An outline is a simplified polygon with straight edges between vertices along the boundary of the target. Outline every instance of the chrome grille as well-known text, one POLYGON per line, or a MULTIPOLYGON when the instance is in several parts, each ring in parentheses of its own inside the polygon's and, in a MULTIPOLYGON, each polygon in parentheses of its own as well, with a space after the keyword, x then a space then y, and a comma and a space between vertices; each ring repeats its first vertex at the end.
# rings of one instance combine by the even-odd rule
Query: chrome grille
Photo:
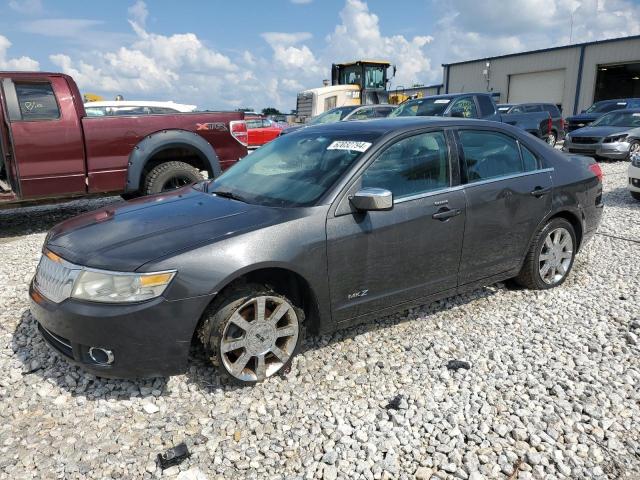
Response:
POLYGON ((54 302, 59 303, 70 297, 75 279, 80 271, 80 269, 69 263, 62 260, 58 261, 54 261, 43 254, 37 269, 34 281, 35 288, 43 295, 54 302))

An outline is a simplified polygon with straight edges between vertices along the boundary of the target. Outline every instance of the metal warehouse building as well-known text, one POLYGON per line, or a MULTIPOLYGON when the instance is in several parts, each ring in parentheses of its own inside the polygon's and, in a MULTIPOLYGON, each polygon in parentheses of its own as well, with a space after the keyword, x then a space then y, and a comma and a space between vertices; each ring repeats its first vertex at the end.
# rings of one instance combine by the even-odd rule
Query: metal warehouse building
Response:
POLYGON ((480 91, 493 92, 498 103, 547 102, 561 106, 564 115, 574 114, 588 107, 595 101, 615 98, 640 97, 640 35, 572 45, 448 64, 444 64, 444 92, 449 93, 480 91))

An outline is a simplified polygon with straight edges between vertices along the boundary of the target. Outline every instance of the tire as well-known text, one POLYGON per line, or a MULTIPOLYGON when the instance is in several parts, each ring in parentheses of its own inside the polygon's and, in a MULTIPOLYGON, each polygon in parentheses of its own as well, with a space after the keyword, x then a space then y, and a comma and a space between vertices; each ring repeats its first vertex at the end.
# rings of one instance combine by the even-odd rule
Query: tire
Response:
POLYGON ((526 255, 523 266, 515 281, 523 287, 536 290, 542 290, 556 287, 564 283, 570 272, 574 262, 577 243, 574 229, 570 222, 562 218, 556 218, 551 220, 536 234, 526 255), (566 243, 568 248, 559 248, 567 239, 571 241, 566 243), (542 275, 546 268, 546 274, 542 275))
POLYGON ((627 158, 627 161, 631 161, 634 154, 636 155, 640 155, 640 141, 636 140, 633 140, 630 144, 629 150, 629 154, 627 158))
POLYGON ((552 131, 552 132, 548 134, 545 140, 548 145, 554 148, 557 142, 557 135, 555 131, 552 131))
POLYGON ((186 163, 177 161, 169 161, 156 166, 146 175, 143 190, 144 195, 150 195, 172 190, 202 180, 203 178, 199 171, 194 167, 186 163))
POLYGON ((631 196, 636 200, 640 201, 640 192, 630 191, 631 196))
POLYGON ((253 284, 242 284, 222 293, 219 299, 214 302, 206 315, 198 334, 213 365, 218 368, 220 376, 234 383, 244 385, 257 383, 277 374, 287 372, 293 359, 298 352, 304 336, 304 312, 284 296, 265 285, 253 284), (264 312, 260 321, 259 305, 263 302, 264 312), (274 313, 280 318, 273 318, 274 313))

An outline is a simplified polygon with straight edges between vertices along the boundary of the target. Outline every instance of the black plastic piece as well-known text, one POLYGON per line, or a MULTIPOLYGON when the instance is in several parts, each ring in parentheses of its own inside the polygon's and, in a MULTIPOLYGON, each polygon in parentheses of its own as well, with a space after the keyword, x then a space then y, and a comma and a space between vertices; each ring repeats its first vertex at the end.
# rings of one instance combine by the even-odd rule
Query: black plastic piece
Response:
POLYGON ((456 371, 460 369, 465 369, 467 370, 471 368, 471 366, 469 362, 456 360, 450 360, 447 364, 447 369, 456 371))
POLYGON ((158 463, 162 470, 181 464, 184 460, 190 457, 191 455, 186 444, 183 442, 174 447, 170 448, 163 454, 158 454, 157 459, 158 463))

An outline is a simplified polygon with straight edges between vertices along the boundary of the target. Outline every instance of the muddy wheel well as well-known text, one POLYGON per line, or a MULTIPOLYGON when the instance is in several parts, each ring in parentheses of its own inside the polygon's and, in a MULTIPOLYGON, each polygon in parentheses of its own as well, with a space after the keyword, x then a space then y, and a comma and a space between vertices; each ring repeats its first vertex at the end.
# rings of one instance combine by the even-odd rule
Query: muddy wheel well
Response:
POLYGON ((214 174, 210 164, 204 154, 197 149, 188 145, 176 146, 163 149, 155 153, 146 163, 142 172, 139 188, 141 190, 145 183, 145 179, 149 172, 157 165, 171 161, 180 161, 188 164, 201 171, 206 171, 209 178, 213 178, 214 174))

